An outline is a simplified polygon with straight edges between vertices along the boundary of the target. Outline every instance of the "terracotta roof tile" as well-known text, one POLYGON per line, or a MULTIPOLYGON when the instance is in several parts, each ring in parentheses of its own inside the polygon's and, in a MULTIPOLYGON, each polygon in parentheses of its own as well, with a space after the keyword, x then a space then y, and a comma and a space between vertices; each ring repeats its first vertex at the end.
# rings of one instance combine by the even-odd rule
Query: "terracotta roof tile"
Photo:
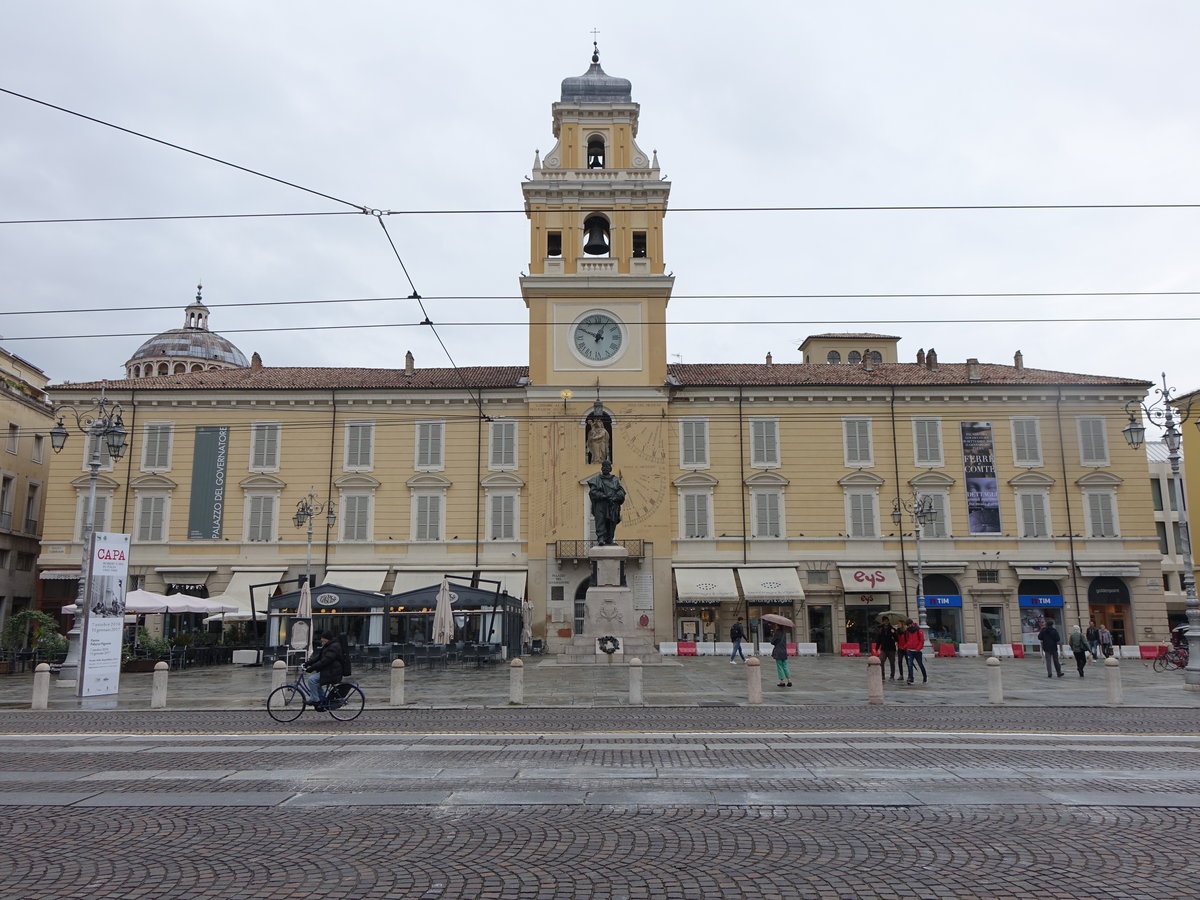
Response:
MULTIPOLYGON (((401 369, 286 367, 237 368, 173 375, 126 379, 104 382, 110 390, 154 391, 159 390, 297 390, 360 389, 427 390, 473 388, 517 388, 519 378, 527 377, 528 369, 523 366, 435 368, 416 369, 410 376, 401 369)), ((103 382, 56 384, 51 389, 79 389, 98 390, 103 382)))
POLYGON ((966 363, 939 363, 933 371, 917 363, 875 364, 870 371, 860 365, 775 363, 771 364, 673 364, 668 369, 682 386, 728 386, 743 385, 760 386, 809 385, 813 386, 964 385, 1002 385, 1006 384, 1127 385, 1141 388, 1150 384, 1139 379, 1088 375, 984 363, 978 365, 978 380, 968 380, 966 363))

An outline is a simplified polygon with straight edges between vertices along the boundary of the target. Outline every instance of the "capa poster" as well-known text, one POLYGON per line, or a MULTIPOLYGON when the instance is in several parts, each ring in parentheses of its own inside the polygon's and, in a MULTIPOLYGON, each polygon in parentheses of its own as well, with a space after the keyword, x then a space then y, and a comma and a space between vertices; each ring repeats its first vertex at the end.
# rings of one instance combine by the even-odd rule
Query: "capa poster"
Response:
POLYGON ((960 422, 967 498, 969 531, 970 535, 1001 534, 1001 524, 992 422, 960 422))
POLYGON ((121 663, 121 657, 130 535, 95 532, 89 557, 88 590, 85 609, 79 612, 82 616, 80 668, 77 689, 78 696, 83 697, 117 693, 121 663))

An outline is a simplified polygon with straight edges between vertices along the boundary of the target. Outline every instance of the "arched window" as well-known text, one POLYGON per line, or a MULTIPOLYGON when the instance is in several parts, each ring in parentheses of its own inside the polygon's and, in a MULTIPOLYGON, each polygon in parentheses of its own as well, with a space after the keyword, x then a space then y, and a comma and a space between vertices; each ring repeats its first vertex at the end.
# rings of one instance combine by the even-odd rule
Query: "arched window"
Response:
POLYGON ((158 374, 164 376, 169 374, 169 369, 168 364, 164 362, 159 364, 158 369, 158 374))
POLYGON ((190 372, 199 372, 203 370, 202 364, 194 363, 191 367, 190 372))
POLYGON ((609 223, 605 217, 600 215, 591 215, 584 221, 585 239, 583 250, 586 255, 599 256, 606 256, 610 253, 609 223))
POLYGON ((831 350, 827 355, 827 359, 826 360, 827 364, 841 364, 841 355, 839 351, 835 350, 831 350))
POLYGON ((588 138, 587 155, 587 168, 605 168, 605 146, 603 137, 599 135, 593 135, 588 138))
POLYGON ((178 363, 174 366, 174 370, 173 374, 184 374, 186 371, 186 365, 182 363, 178 363))
POLYGON ((880 364, 883 362, 882 355, 879 351, 870 351, 869 355, 870 361, 874 364, 880 364))
POLYGON ((861 354, 857 351, 850 351, 847 357, 848 364, 853 365, 861 364, 862 359, 861 354))

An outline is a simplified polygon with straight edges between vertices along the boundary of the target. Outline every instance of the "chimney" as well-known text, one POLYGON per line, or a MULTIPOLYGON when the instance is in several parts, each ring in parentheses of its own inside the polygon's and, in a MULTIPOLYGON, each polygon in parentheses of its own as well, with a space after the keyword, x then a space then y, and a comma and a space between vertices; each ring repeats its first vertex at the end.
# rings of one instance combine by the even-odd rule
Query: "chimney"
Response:
POLYGON ((260 354, 256 351, 252 354, 250 368, 256 371, 262 369, 262 360, 260 354))
POLYGON ((926 354, 926 358, 925 360, 927 369, 932 370, 937 370, 937 356, 935 348, 930 348, 926 354))
POLYGON ((916 361, 919 366, 924 366, 926 361, 925 358, 925 350, 922 348, 917 351, 916 361))
POLYGON ((977 381, 981 380, 981 376, 979 366, 979 362, 977 358, 969 358, 966 360, 967 374, 967 379, 970 381, 977 381))
POLYGON ((768 352, 765 359, 765 366, 772 366, 773 364, 772 353, 768 352))
POLYGON ((1014 367, 1018 370, 1023 370, 1024 366, 1023 353, 1019 350, 1014 353, 1014 367))
POLYGON ((870 351, 869 350, 863 353, 862 364, 864 371, 869 372, 874 372, 874 362, 870 351))
POLYGON ((414 363, 414 357, 411 351, 407 351, 405 357, 405 367, 404 374, 407 376, 412 376, 415 370, 414 363))

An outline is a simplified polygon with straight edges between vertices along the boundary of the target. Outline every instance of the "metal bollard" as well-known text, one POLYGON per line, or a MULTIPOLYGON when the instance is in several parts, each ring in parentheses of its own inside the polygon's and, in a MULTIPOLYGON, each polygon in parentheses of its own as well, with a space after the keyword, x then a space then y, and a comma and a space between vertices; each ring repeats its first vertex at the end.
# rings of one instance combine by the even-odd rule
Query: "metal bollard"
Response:
POLYGON ((152 709, 162 709, 166 707, 169 667, 166 662, 160 661, 155 666, 152 678, 152 693, 150 705, 152 709))
POLYGON ((272 667, 272 675, 271 690, 274 690, 284 685, 287 680, 287 666, 285 660, 276 660, 272 667))
POLYGON ((1000 660, 993 656, 986 661, 989 702, 997 704, 1003 703, 1002 673, 1000 660))
POLYGON ((643 705, 643 671, 641 659, 635 657, 629 660, 628 666, 629 670, 629 701, 630 705, 643 705))
POLYGON ((868 703, 872 705, 881 705, 884 701, 882 670, 882 663, 880 658, 876 656, 871 656, 868 661, 867 685, 868 703))
POLYGON ((391 664, 390 697, 390 705, 394 707, 405 705, 405 685, 406 665, 403 659, 394 659, 391 664))
POLYGON ((513 658, 510 667, 509 703, 514 705, 523 704, 524 684, 524 664, 521 658, 513 658))
POLYGON ((757 656, 752 656, 746 660, 745 669, 746 673, 748 702, 753 705, 761 704, 763 699, 761 662, 757 656))
POLYGON ((1104 660, 1108 705, 1123 705, 1123 689, 1119 663, 1115 657, 1109 657, 1104 660))
POLYGON ((33 691, 31 709, 36 710, 46 710, 48 706, 48 699, 50 680, 50 666, 46 663, 41 663, 36 666, 33 682, 33 691))

